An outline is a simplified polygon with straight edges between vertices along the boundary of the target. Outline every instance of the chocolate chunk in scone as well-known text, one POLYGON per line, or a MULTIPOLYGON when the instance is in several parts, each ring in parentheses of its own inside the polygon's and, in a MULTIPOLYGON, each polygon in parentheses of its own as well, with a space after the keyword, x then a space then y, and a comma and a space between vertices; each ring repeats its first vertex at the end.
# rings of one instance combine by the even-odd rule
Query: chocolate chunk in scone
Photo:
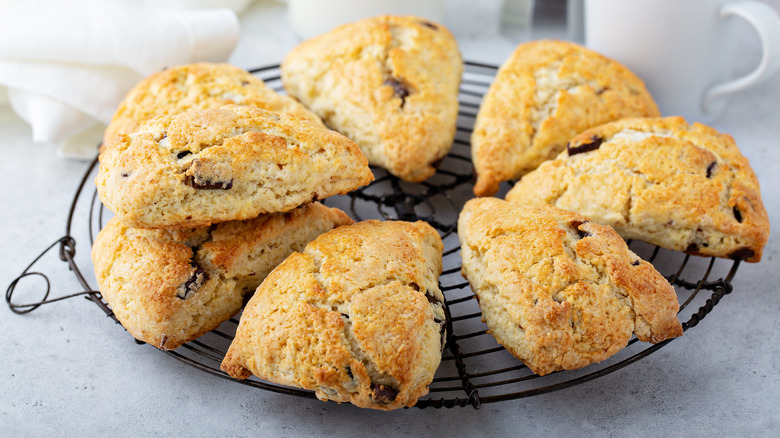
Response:
POLYGON ((624 239, 638 239, 666 248, 699 255, 729 258, 758 262, 767 241, 770 227, 767 214, 762 202, 758 181, 747 160, 740 152, 732 138, 709 127, 697 123, 689 124, 680 117, 627 119, 603 125, 577 135, 569 141, 569 150, 523 177, 508 193, 506 200, 522 204, 545 203, 586 215, 599 224, 612 226, 624 239), (591 149, 594 139, 598 139, 599 147, 591 149))
POLYGON ((322 118, 329 126, 354 140, 364 152, 371 164, 380 166, 404 180, 418 182, 432 176, 436 169, 433 164, 448 154, 454 138, 458 111, 458 92, 463 66, 455 38, 447 29, 415 17, 380 16, 365 19, 338 27, 329 32, 304 42, 290 52, 282 63, 282 79, 286 90, 322 118))
POLYGON ((129 228, 114 216, 98 234, 91 252, 100 293, 124 327, 136 338, 164 350, 174 349, 215 328, 240 311, 245 294, 255 290, 269 272, 294 251, 299 251, 321 234, 336 227, 352 223, 351 219, 340 210, 313 203, 289 212, 263 215, 250 220, 226 222, 210 227, 182 230, 149 230, 129 228))
POLYGON ((159 116, 143 120, 133 135, 121 135, 100 154, 100 170, 95 182, 102 202, 128 225, 137 228, 194 228, 229 220, 245 220, 264 213, 287 211, 312 201, 346 193, 370 182, 374 178, 365 157, 356 145, 344 136, 312 122, 289 114, 279 114, 248 106, 228 105, 220 108, 190 111, 174 116, 159 116))
POLYGON ((245 379, 253 374, 264 380, 315 391, 318 399, 352 403, 361 407, 388 410, 411 406, 426 393, 441 359, 445 322, 444 298, 438 286, 438 278, 442 270, 442 242, 437 232, 425 222, 376 221, 369 220, 328 232, 309 244, 303 252, 291 255, 268 276, 244 309, 236 335, 222 364, 222 369, 234 378, 245 379))
POLYGON ((526 206, 491 198, 478 198, 467 202, 459 217, 458 234, 461 242, 462 270, 476 296, 489 332, 512 354, 523 361, 533 372, 542 375, 556 371, 577 369, 608 358, 624 348, 633 334, 641 341, 656 343, 682 335, 682 327, 677 318, 678 302, 674 288, 648 263, 640 259, 611 228, 594 223, 584 216, 546 205, 526 206))

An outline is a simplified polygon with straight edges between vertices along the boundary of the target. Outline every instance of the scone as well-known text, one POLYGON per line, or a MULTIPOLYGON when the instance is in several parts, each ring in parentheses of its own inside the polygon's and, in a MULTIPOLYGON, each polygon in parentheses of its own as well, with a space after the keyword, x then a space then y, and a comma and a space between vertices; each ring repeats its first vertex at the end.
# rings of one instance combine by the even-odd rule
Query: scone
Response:
POLYGON ((249 219, 263 213, 287 211, 309 202, 350 191, 368 183, 374 178, 365 157, 354 143, 342 135, 307 120, 288 114, 279 114, 248 106, 228 105, 221 108, 189 111, 176 116, 158 116, 144 120, 133 135, 122 135, 101 154, 96 184, 101 201, 128 225, 137 228, 194 228, 224 221, 249 219))
POLYGON ((229 104, 249 105, 276 112, 290 113, 322 124, 319 118, 294 99, 277 93, 267 87, 262 80, 242 69, 229 64, 197 63, 173 67, 150 76, 139 83, 129 92, 119 106, 104 134, 104 144, 106 145, 119 134, 132 134, 137 128, 140 121, 147 117, 158 115, 175 115, 190 110, 214 108, 229 104))
POLYGON ((351 219, 340 210, 313 203, 290 212, 264 215, 250 220, 227 222, 212 227, 184 230, 146 230, 129 228, 116 217, 112 218, 97 236, 92 249, 92 256, 99 290, 119 321, 136 338, 164 350, 171 350, 210 331, 239 311, 246 293, 255 290, 270 271, 294 251, 298 251, 321 234, 336 227, 352 223, 351 219))
POLYGON ((759 262, 769 234, 768 216, 762 202, 758 181, 747 160, 739 151, 732 137, 697 123, 690 125, 679 117, 622 120, 591 129, 573 138, 565 151, 554 160, 543 164, 535 171, 524 176, 509 192, 506 199, 519 204, 545 203, 586 215, 599 224, 612 226, 624 239, 638 239, 666 248, 694 254, 745 260, 751 262, 759 262))
POLYGON ((556 371, 577 369, 608 358, 626 346, 633 332, 640 341, 656 343, 682 335, 682 328, 677 318, 678 302, 674 289, 650 264, 640 259, 611 228, 589 221, 587 217, 545 205, 523 206, 492 198, 478 198, 467 202, 459 218, 458 227, 463 263, 462 271, 479 301, 483 320, 499 343, 536 373, 542 375, 556 371))
POLYGON ((449 152, 455 135, 458 106, 457 99, 463 64, 455 38, 445 27, 411 16, 378 16, 338 27, 327 33, 302 43, 288 54, 282 65, 282 78, 285 89, 323 119, 328 126, 346 135, 359 145, 371 164, 380 166, 405 181, 421 182, 434 174, 437 163, 449 152))
POLYGON ((252 375, 279 384, 314 390, 318 399, 352 403, 360 407, 388 410, 414 405, 418 398, 426 394, 441 359, 445 333, 444 297, 437 284, 442 270, 442 242, 437 232, 425 222, 383 222, 369 220, 328 232, 309 244, 302 253, 294 253, 273 271, 257 290, 243 311, 236 335, 222 363, 222 369, 234 378, 244 379, 252 375))
POLYGON ((521 44, 500 68, 479 109, 472 136, 472 158, 476 174, 475 195, 490 196, 497 192, 502 181, 518 178, 560 153, 570 138, 584 130, 604 123, 628 117, 648 117, 660 115, 657 107, 641 80, 622 65, 595 52, 570 42, 542 40, 521 44))

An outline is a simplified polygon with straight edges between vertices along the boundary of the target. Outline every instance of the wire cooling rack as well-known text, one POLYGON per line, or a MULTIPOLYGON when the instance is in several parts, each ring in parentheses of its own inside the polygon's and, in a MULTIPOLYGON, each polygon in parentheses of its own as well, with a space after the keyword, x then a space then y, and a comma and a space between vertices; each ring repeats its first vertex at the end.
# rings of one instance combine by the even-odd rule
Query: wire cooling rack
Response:
MULTIPOLYGON (((342 208, 357 220, 374 218, 388 220, 424 220, 438 230, 444 243, 443 272, 439 281, 447 303, 447 341, 441 364, 430 387, 430 393, 416 403, 416 407, 479 407, 483 404, 527 397, 559 390, 592 380, 620 369, 650 355, 672 340, 653 345, 631 339, 627 347, 611 358, 576 371, 562 371, 543 376, 536 375, 499 345, 487 331, 473 293, 460 273, 460 248, 456 232, 456 221, 463 204, 472 197, 473 171, 470 156, 470 136, 479 104, 495 75, 497 67, 467 61, 459 96, 460 106, 456 136, 452 150, 442 161, 435 176, 422 183, 410 183, 399 180, 381 169, 373 168, 376 181, 347 195, 325 199, 324 204, 342 208)), ((85 277, 76 261, 76 231, 88 235, 90 248, 95 236, 111 215, 100 202, 91 184, 97 169, 96 158, 81 180, 69 212, 65 236, 53 243, 14 280, 6 291, 6 300, 14 312, 27 313, 44 304, 84 294, 116 321, 111 309, 85 277), (48 300, 50 285, 45 274, 29 271, 45 252, 59 246, 59 258, 67 263, 84 289, 82 292, 48 300), (42 276, 46 282, 46 292, 42 300, 28 304, 13 304, 12 295, 19 281, 28 276, 42 276)), ((652 263, 676 289, 680 306, 679 316, 685 331, 697 325, 732 288, 731 283, 740 261, 698 257, 667 250, 638 241, 628 241, 629 247, 642 258, 652 263)), ((202 337, 166 353, 196 368, 237 383, 284 394, 315 398, 313 392, 273 384, 253 377, 242 381, 232 379, 218 368, 237 329, 239 315, 202 337)), ((282 92, 279 65, 250 70, 272 88, 282 92)), ((499 195, 504 194, 510 185, 505 183, 499 195)))

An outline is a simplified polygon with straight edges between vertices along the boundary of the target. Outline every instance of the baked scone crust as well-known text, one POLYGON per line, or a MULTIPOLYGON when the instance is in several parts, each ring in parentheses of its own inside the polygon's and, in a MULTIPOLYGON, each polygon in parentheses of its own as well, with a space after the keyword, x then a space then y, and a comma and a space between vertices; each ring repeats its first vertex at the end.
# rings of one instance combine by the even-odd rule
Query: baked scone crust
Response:
POLYGON ((221 108, 191 111, 175 116, 159 116, 146 119, 132 136, 122 135, 100 155, 100 169, 95 181, 101 201, 128 225, 137 228, 194 228, 229 220, 241 220, 255 217, 260 214, 290 210, 306 203, 338 194, 343 194, 369 183, 374 178, 365 157, 356 145, 344 136, 317 124, 290 114, 279 114, 248 106, 228 105, 221 108))
POLYGON ((264 215, 249 220, 226 222, 211 227, 183 230, 146 230, 129 228, 116 217, 112 218, 97 235, 92 250, 92 255, 97 281, 101 294, 124 327, 136 338, 164 350, 171 350, 210 331, 240 311, 245 293, 255 290, 270 271, 294 251, 301 250, 319 235, 336 227, 353 222, 342 210, 326 207, 319 203, 312 203, 290 212, 264 215))
POLYGON ((137 84, 126 96, 119 106, 104 134, 104 145, 108 144, 119 134, 132 134, 137 128, 140 121, 145 118, 158 115, 175 115, 191 110, 215 108, 229 104, 249 105, 280 113, 290 113, 317 123, 322 124, 321 120, 292 97, 279 94, 267 87, 261 79, 238 67, 223 63, 193 63, 169 68, 146 78, 137 84))
POLYGON ((438 286, 438 278, 442 270, 442 242, 437 232, 425 222, 383 222, 369 220, 328 232, 311 242, 302 253, 294 253, 267 277, 244 309, 236 335, 222 364, 222 369, 234 378, 245 379, 252 374, 272 382, 316 391, 318 399, 352 403, 360 407, 388 410, 414 405, 418 398, 426 394, 441 359, 445 332, 444 298, 438 286))
POLYGON ((477 198, 467 202, 459 218, 458 234, 461 241, 462 269, 478 299, 484 321, 497 341, 536 373, 542 375, 555 371, 576 369, 606 359, 625 347, 633 332, 640 341, 655 343, 682 335, 682 328, 677 318, 678 302, 674 289, 650 264, 640 259, 611 228, 589 221, 587 217, 545 205, 523 206, 492 198, 477 198))
POLYGON ((624 66, 593 51, 573 43, 561 41, 543 40, 520 44, 509 58, 502 64, 479 109, 472 136, 472 157, 476 174, 475 195, 488 197, 498 192, 500 182, 520 177, 561 152, 570 138, 586 129, 608 122, 628 117, 654 117, 660 115, 657 106, 641 80, 624 66))
POLYGON ((282 64, 282 78, 285 89, 323 119, 328 126, 346 135, 359 145, 371 163, 382 167, 403 180, 420 182, 434 174, 436 165, 449 151, 454 139, 458 109, 458 90, 464 65, 454 37, 446 28, 417 17, 386 16, 365 19, 338 27, 329 32, 302 43, 288 54, 282 64))
POLYGON ((567 149, 554 160, 543 164, 535 171, 524 176, 507 194, 506 200, 520 204, 545 203, 586 215, 596 222, 613 227, 623 238, 641 240, 666 248, 698 255, 740 259, 750 262, 759 262, 770 231, 769 219, 761 198, 758 181, 746 158, 741 154, 732 137, 699 123, 689 124, 681 117, 626 119, 591 129, 571 139, 567 149))

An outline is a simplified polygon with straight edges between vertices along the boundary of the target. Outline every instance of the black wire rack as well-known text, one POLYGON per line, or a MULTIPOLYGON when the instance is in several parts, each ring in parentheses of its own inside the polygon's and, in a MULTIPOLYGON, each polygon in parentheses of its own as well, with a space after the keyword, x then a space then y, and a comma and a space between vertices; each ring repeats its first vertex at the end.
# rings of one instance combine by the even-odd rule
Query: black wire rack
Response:
MULTIPOLYGON (((497 70, 495 66, 466 62, 459 98, 460 105, 456 136, 451 152, 442 161, 435 175, 424 183, 410 183, 399 180, 382 169, 374 168, 375 182, 347 195, 325 199, 325 204, 343 209, 357 220, 374 218, 386 220, 424 220, 438 230, 444 243, 443 270, 439 283, 446 299, 448 336, 441 364, 430 387, 430 393, 415 404, 419 408, 479 407, 483 404, 523 398, 563 389, 601 377, 643 359, 672 341, 668 340, 655 345, 639 342, 634 336, 624 350, 604 361, 578 370, 557 372, 544 376, 536 375, 499 345, 488 332, 473 293, 461 274, 460 247, 456 232, 456 221, 463 204, 472 197, 473 171, 470 155, 470 136, 479 105, 497 70)), ((84 234, 84 226, 91 246, 95 236, 111 215, 100 202, 90 183, 98 169, 95 158, 81 180, 69 211, 65 236, 56 241, 31 263, 9 286, 6 292, 6 301, 15 313, 27 313, 44 304, 83 294, 116 321, 111 309, 89 282, 76 261, 76 226, 84 234), (74 294, 48 300, 50 284, 45 274, 31 271, 33 265, 47 252, 58 246, 60 259, 67 263, 84 290, 74 294), (43 300, 27 304, 15 304, 11 298, 19 281, 28 276, 42 276, 47 284, 43 300)), ((685 331, 697 325, 732 288, 731 283, 740 261, 692 256, 636 241, 628 241, 629 247, 644 259, 652 263, 675 288, 680 304, 679 316, 685 331)), ((314 392, 269 383, 253 377, 242 381, 233 380, 219 368, 237 328, 239 315, 209 333, 172 351, 164 352, 193 367, 237 383, 283 394, 314 398, 314 392)), ((282 92, 279 65, 250 70, 271 88, 282 92)), ((505 182, 499 195, 504 194, 510 185, 505 182)))

